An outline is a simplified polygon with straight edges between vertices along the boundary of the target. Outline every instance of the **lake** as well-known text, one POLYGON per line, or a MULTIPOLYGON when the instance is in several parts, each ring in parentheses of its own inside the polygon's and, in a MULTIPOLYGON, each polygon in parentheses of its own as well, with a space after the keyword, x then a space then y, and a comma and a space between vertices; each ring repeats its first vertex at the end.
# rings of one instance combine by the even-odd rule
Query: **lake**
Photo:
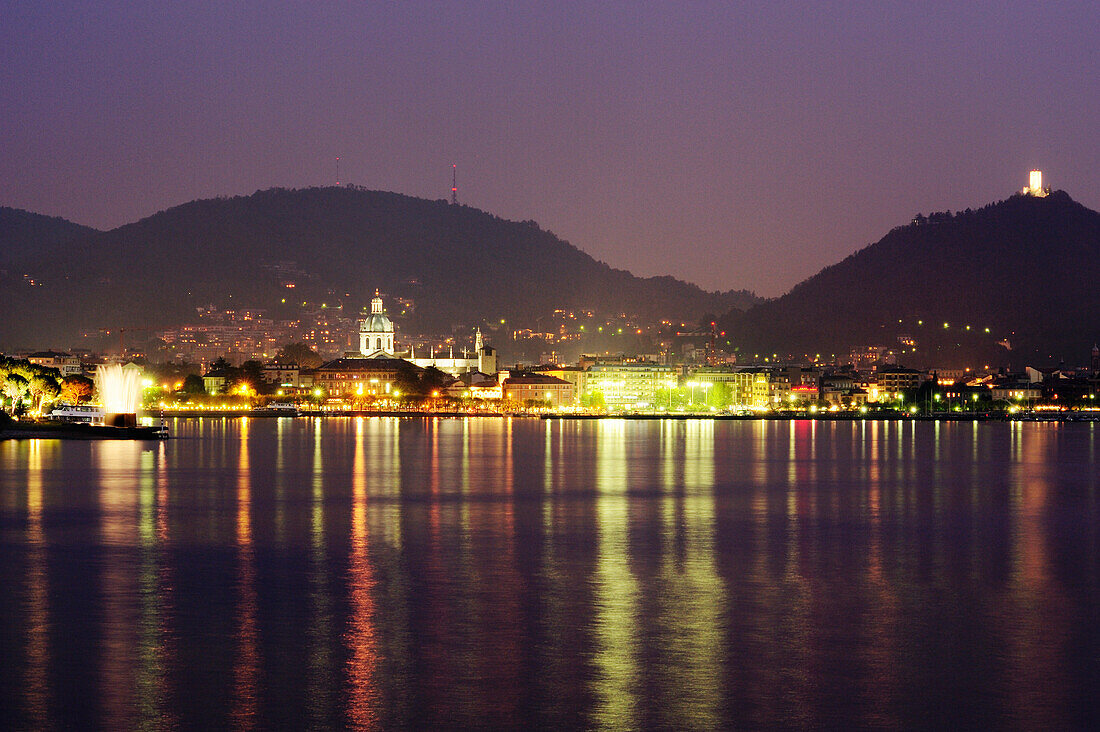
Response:
POLYGON ((594 728, 695 729, 783 727, 1077 728, 1095 725, 1100 691, 1100 434, 1095 424, 871 421, 662 421, 363 417, 169 420, 170 442, 0 441, 0 728, 594 728))

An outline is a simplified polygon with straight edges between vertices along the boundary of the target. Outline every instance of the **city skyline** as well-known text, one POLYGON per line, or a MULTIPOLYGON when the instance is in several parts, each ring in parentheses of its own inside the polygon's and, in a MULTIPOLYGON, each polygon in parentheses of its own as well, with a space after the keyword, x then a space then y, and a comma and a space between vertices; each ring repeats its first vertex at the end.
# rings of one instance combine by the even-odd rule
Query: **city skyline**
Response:
POLYGON ((670 274, 710 289, 746 288, 771 297, 867 244, 916 213, 979 206, 1018 191, 1027 170, 1043 169, 1047 183, 1095 209, 1099 179, 1091 137, 1100 113, 1086 103, 1095 73, 1096 9, 1084 3, 1048 7, 1031 4, 856 8, 843 6, 741 8, 722 5, 648 6, 633 14, 627 5, 334 7, 315 9, 290 4, 225 8, 208 2, 140 8, 111 4, 7 8, 0 94, 9 153, 0 163, 0 203, 108 229, 196 198, 335 183, 338 156, 341 182, 435 199, 450 199, 455 164, 459 201, 511 220, 533 219, 598 259, 641 275, 670 274))

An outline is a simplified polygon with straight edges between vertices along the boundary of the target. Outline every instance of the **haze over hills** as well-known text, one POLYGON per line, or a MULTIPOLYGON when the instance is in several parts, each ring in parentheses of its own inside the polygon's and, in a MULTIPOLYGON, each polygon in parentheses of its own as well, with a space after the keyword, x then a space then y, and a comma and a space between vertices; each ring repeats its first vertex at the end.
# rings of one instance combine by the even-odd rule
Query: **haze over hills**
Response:
POLYGON ((1066 192, 1058 191, 1044 197, 1018 194, 975 211, 936 214, 895 229, 878 241, 795 286, 788 294, 742 312, 734 310, 720 320, 731 346, 746 356, 848 355, 851 350, 876 345, 904 352, 898 359, 908 365, 953 367, 1057 362, 1064 360, 1070 366, 1086 363, 1092 346, 1100 337, 1100 214, 1074 202, 1066 192), (904 346, 899 339, 915 341, 915 345, 904 346))
POLYGON ((0 229, 0 240, 12 263, 32 274, 37 286, 29 286, 13 268, 0 288, 0 304, 9 315, 0 325, 0 348, 41 347, 73 343, 80 332, 100 328, 157 329, 190 321, 201 306, 271 308, 273 317, 290 317, 303 302, 345 307, 345 314, 354 318, 376 289, 414 301, 408 327, 445 330, 455 323, 507 322, 532 327, 556 308, 589 308, 604 312, 635 313, 646 319, 670 318, 689 319, 751 305, 759 300, 746 291, 712 293, 670 277, 639 278, 600 262, 532 222, 510 222, 473 208, 391 193, 346 187, 260 191, 250 196, 194 201, 104 233, 55 220, 53 229, 44 226, 41 240, 0 229), (62 230, 75 234, 57 245, 62 230))

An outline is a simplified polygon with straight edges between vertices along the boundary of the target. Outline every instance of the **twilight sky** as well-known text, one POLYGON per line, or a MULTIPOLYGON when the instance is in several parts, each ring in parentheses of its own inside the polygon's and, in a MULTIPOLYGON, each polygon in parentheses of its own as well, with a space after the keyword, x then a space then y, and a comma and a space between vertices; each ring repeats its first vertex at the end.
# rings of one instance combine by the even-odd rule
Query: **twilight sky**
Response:
POLYGON ((918 212, 975 207, 1003 198, 1024 185, 1028 168, 1042 168, 1049 184, 1100 210, 1100 2, 1039 2, 397 3, 339 2, 0 2, 0 203, 108 229, 198 197, 334 183, 336 155, 341 157, 341 181, 430 198, 449 197, 451 163, 458 164, 460 201, 513 220, 533 219, 602 261, 643 275, 672 274, 711 289, 747 288, 770 297, 871 242, 918 212))

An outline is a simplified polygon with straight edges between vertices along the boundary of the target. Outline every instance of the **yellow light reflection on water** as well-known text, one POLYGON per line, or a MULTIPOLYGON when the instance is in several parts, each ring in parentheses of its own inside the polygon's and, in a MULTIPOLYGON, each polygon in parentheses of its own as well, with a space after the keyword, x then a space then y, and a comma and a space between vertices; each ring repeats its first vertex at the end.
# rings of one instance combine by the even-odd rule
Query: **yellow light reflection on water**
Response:
POLYGON ((24 695, 24 701, 27 717, 37 729, 52 727, 49 700, 49 680, 50 654, 49 633, 52 621, 49 604, 45 538, 43 527, 43 451, 57 444, 52 441, 30 440, 27 444, 27 518, 26 541, 28 546, 26 647, 28 669, 24 695))
POLYGON ((140 518, 139 499, 142 470, 142 445, 138 442, 122 440, 108 440, 94 444, 93 450, 99 477, 100 540, 107 558, 102 567, 100 581, 105 622, 103 626, 103 644, 107 651, 102 654, 100 672, 102 701, 107 717, 126 727, 136 726, 136 711, 131 703, 133 689, 139 686, 136 667, 127 652, 140 646, 139 630, 141 626, 140 608, 131 600, 140 594, 140 585, 137 577, 121 557, 140 545, 140 518))
POLYGON ((357 729, 372 729, 380 726, 379 705, 381 694, 377 678, 377 668, 379 663, 378 644, 374 622, 374 603, 375 581, 369 555, 370 531, 367 516, 368 503, 367 460, 364 432, 364 418, 358 416, 355 423, 355 435, 352 474, 352 494, 349 572, 349 589, 351 612, 346 640, 349 651, 346 668, 350 688, 347 701, 346 716, 357 729))
POLYGON ((256 583, 256 562, 252 528, 251 467, 249 447, 250 422, 244 417, 240 424, 240 438, 237 469, 236 504, 236 534, 238 557, 238 573, 236 587, 238 597, 235 638, 237 646, 234 660, 232 698, 230 716, 236 729, 250 729, 255 727, 255 718, 258 711, 260 676, 260 657, 258 617, 258 597, 256 583))
POLYGON ((637 728, 641 722, 638 718, 638 639, 637 634, 638 584, 629 567, 628 502, 624 484, 627 475, 624 420, 604 419, 597 423, 596 511, 598 523, 598 546, 595 600, 597 649, 594 660, 598 673, 594 690, 599 698, 594 715, 600 727, 615 729, 637 728))

